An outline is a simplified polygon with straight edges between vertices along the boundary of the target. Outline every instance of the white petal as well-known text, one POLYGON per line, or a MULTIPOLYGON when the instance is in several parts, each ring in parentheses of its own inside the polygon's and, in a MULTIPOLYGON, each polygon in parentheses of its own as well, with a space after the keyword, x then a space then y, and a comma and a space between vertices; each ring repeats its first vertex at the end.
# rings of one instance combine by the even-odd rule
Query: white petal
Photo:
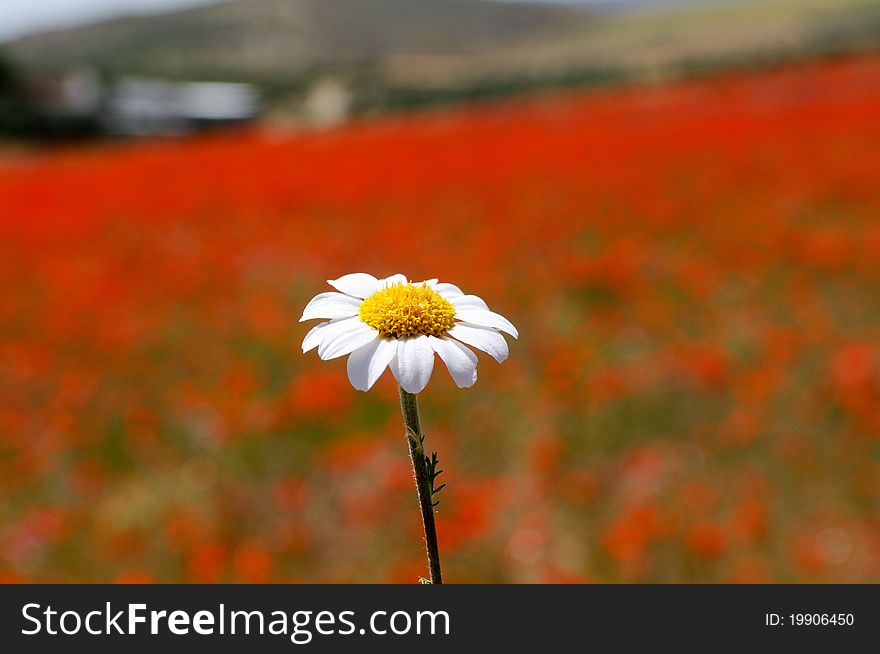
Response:
POLYGON ((455 319, 459 320, 483 327, 488 327, 500 330, 510 334, 515 338, 518 338, 518 332, 514 326, 505 318, 499 314, 486 310, 482 310, 470 308, 460 310, 456 307, 456 312, 455 319))
POLYGON ((389 364, 389 368, 391 371, 393 376, 399 385, 399 377, 400 379, 397 363, 397 357, 396 354, 389 364))
POLYGON ((447 337, 438 338, 433 336, 428 336, 432 349, 436 352, 446 365, 454 381, 459 388, 471 387, 477 380, 477 357, 472 351, 462 344, 447 337))
POLYGON ((457 311, 462 311, 472 309, 488 311, 489 309, 484 300, 478 296, 472 295, 462 295, 460 296, 451 296, 448 300, 457 311))
POLYGON ((448 331, 449 335, 462 342, 488 353, 500 363, 508 358, 509 350, 506 341, 500 333, 492 329, 462 323, 458 323, 448 331))
POLYGON ((433 278, 428 280, 424 280, 423 282, 418 282, 419 285, 423 284, 429 287, 433 287, 437 284, 438 280, 437 278, 433 278))
POLYGON ((304 310, 300 322, 313 319, 331 319, 351 317, 357 314, 362 300, 341 293, 327 292, 318 295, 311 300, 304 310))
POLYGON ((359 318, 350 318, 340 320, 333 332, 326 335, 318 348, 318 354, 321 359, 328 360, 348 354, 379 337, 379 332, 363 323, 359 318))
POLYGON ((335 280, 328 280, 329 284, 338 290, 348 295, 363 299, 374 293, 381 288, 380 283, 374 276, 364 273, 351 273, 343 276, 335 280))
POLYGON ((302 345, 303 352, 305 353, 319 346, 328 334, 332 334, 336 328, 330 325, 336 325, 346 319, 339 319, 320 323, 311 329, 304 338, 302 345))
POLYGON ((396 356, 398 341, 394 339, 376 339, 370 343, 352 352, 347 361, 347 370, 349 379, 356 390, 367 391, 372 387, 388 366, 391 361, 396 356))
POLYGON ((392 363, 392 371, 402 388, 408 392, 413 394, 421 392, 427 384, 431 376, 434 363, 434 352, 426 335, 398 339, 397 355, 392 363))
POLYGON ((401 284, 405 285, 408 284, 408 280, 406 276, 402 274, 395 274, 380 281, 381 287, 384 288, 390 286, 394 284, 401 284))
POLYGON ((437 283, 432 285, 433 289, 447 299, 451 300, 452 297, 464 295, 460 288, 452 284, 446 283, 437 283))

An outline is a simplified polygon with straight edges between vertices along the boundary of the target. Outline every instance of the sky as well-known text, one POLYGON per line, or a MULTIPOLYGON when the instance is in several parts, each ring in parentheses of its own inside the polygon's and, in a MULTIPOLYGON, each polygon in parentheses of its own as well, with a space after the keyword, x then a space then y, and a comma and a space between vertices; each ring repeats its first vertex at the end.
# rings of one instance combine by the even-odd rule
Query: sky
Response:
POLYGON ((128 13, 162 12, 169 9, 210 3, 215 0, 0 0, 0 40, 6 40, 28 33, 77 24, 128 13))
MULTIPOLYGON (((170 9, 203 4, 209 4, 219 0, 0 0, 0 41, 8 40, 24 34, 89 22, 123 14, 135 13, 158 12, 170 9)), ((598 4, 615 4, 633 0, 588 0, 598 4)), ((647 5, 652 0, 640 0, 647 5)))

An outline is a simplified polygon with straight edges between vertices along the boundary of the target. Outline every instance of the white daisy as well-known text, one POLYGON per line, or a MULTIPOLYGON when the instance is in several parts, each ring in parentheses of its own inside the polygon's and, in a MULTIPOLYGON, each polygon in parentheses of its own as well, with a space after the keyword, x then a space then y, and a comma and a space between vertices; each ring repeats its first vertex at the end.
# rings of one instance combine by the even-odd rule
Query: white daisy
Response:
POLYGON ((350 354, 347 365, 349 379, 357 390, 368 391, 388 366, 403 390, 414 394, 423 390, 432 376, 435 352, 445 364, 458 387, 471 387, 477 379, 477 357, 466 345, 472 346, 489 354, 500 363, 508 357, 508 346, 500 331, 518 337, 517 329, 504 317, 491 311, 481 298, 463 293, 457 286, 433 279, 413 284, 400 273, 381 280, 364 273, 352 273, 327 282, 340 292, 320 293, 308 303, 300 320, 324 319, 305 336, 302 346, 304 353, 317 347, 320 358, 327 360, 350 354))

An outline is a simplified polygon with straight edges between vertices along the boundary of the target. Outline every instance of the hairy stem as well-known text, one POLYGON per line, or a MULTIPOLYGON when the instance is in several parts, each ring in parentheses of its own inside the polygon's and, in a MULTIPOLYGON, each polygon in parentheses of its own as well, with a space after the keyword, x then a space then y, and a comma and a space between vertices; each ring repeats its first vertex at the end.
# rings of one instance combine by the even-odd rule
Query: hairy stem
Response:
POLYGON ((432 486, 423 444, 424 438, 421 430, 417 395, 406 392, 401 386, 399 390, 402 413, 407 431, 407 436, 424 528, 430 577, 433 584, 442 584, 442 579, 433 507, 432 486))

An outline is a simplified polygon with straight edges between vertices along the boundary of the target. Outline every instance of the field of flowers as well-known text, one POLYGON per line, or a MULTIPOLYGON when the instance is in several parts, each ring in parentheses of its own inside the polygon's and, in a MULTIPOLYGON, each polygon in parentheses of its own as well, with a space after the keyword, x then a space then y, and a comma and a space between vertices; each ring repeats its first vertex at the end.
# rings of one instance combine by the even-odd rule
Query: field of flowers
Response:
POLYGON ((437 524, 448 582, 880 582, 880 57, 866 56, 662 86, 550 95, 499 105, 373 120, 321 133, 290 134, 267 127, 233 135, 0 155, 0 579, 5 581, 414 582, 425 573, 420 522, 393 379, 387 374, 368 395, 354 391, 346 379, 344 358, 327 363, 299 351, 308 326, 297 322, 304 304, 332 278, 354 271, 448 280, 483 298, 517 325, 521 335, 503 366, 481 355, 480 380, 471 390, 457 390, 440 364, 422 398, 423 426, 446 471, 437 524))

